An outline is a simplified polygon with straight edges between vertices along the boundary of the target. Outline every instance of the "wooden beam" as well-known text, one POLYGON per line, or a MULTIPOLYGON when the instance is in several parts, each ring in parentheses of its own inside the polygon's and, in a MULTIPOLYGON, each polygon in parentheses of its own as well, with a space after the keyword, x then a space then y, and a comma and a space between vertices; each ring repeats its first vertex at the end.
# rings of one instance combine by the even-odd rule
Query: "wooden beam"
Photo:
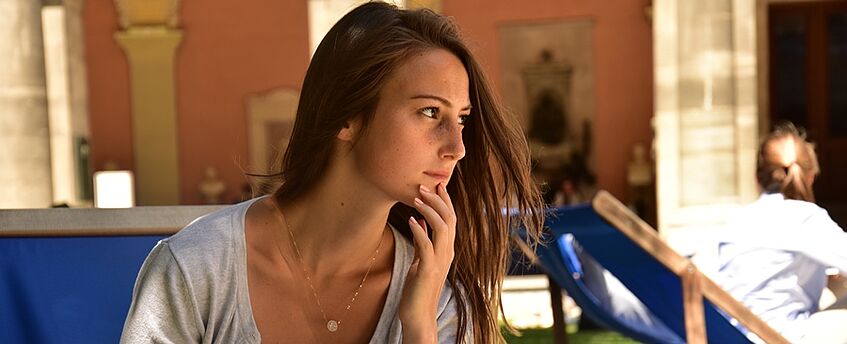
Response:
POLYGON ((704 275, 686 258, 680 255, 658 237, 655 230, 608 192, 602 190, 593 198, 592 205, 596 212, 604 219, 681 278, 683 285, 683 292, 686 322, 687 339, 689 343, 705 343, 705 341, 694 341, 701 330, 705 335, 705 323, 697 317, 702 317, 703 309, 702 301, 704 297, 717 307, 739 322, 752 332, 768 343, 788 344, 787 340, 719 286, 713 281, 704 275), (699 298, 699 305, 695 305, 699 298))
POLYGON ((703 296, 701 286, 701 276, 693 264, 689 264, 689 266, 684 274, 680 276, 682 283, 684 315, 687 344, 707 344, 705 327, 706 329, 703 301, 703 296))
POLYGON ((713 281, 707 278, 703 278, 701 284, 704 296, 717 307, 721 309, 763 340, 767 343, 776 344, 789 344, 789 341, 754 314, 744 305, 738 301, 713 281))
POLYGON ((554 322, 553 327, 554 344, 568 344, 567 328, 562 304, 562 288, 556 283, 552 277, 548 275, 550 298, 553 317, 554 322))

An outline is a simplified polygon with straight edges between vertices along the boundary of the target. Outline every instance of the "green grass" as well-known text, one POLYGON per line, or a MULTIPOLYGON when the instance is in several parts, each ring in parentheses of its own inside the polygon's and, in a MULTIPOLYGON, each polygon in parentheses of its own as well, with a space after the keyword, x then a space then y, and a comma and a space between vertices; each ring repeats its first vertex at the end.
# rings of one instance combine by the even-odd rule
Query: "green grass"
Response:
MULTIPOLYGON (((568 336, 569 344, 623 344, 638 343, 638 342, 614 332, 602 330, 596 330, 576 331, 576 327, 568 327, 568 336)), ((553 334, 551 328, 542 328, 540 329, 525 329, 521 330, 521 336, 514 336, 505 331, 504 333, 507 343, 513 344, 548 344, 553 343, 553 334)))

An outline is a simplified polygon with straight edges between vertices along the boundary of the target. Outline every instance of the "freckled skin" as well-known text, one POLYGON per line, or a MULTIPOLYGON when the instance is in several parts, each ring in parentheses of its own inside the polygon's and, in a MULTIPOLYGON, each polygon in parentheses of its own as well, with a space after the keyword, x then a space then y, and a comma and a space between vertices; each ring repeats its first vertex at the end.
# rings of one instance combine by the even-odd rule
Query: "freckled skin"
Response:
POLYGON ((302 342, 304 338, 313 338, 307 342, 365 343, 376 327, 394 268, 392 232, 384 229, 390 207, 399 201, 412 206, 416 197, 424 199, 415 206, 422 213, 413 232, 417 262, 409 270, 397 314, 404 324, 404 343, 436 333, 434 318, 440 291, 452 263, 456 221, 452 202, 444 189, 436 189, 435 185, 448 182, 456 163, 465 155, 461 124, 470 113, 467 72, 459 59, 445 50, 430 50, 401 62, 384 83, 377 106, 367 129, 359 132, 360 119, 352 119, 338 134, 333 159, 322 180, 308 195, 285 205, 286 213, 282 215, 272 200, 261 201, 248 211, 245 230, 247 245, 248 281, 254 318, 265 342, 302 342), (334 310, 350 302, 351 287, 362 281, 363 271, 360 262, 371 258, 371 244, 384 239, 384 246, 361 290, 361 296, 347 313, 341 313, 343 333, 329 334, 322 329, 323 315, 312 301, 315 293, 304 281, 303 267, 295 263, 299 254, 291 251, 288 237, 279 229, 288 227, 289 220, 299 243, 304 248, 306 265, 313 259, 312 280, 324 305, 334 310), (279 312, 280 308, 302 310, 298 312, 279 312), (439 192, 426 191, 420 185, 439 192))
POLYGON ((465 155, 460 118, 469 114, 469 84, 466 70, 458 58, 447 50, 435 49, 411 57, 397 68, 381 90, 379 103, 368 128, 356 144, 353 151, 359 172, 387 197, 411 205, 418 194, 418 186, 422 184, 433 189, 440 181, 424 173, 428 171, 445 171, 451 174, 456 164, 465 155), (422 109, 435 107, 435 116, 429 116, 422 109), (430 95, 441 99, 425 98, 415 98, 421 95, 430 95))

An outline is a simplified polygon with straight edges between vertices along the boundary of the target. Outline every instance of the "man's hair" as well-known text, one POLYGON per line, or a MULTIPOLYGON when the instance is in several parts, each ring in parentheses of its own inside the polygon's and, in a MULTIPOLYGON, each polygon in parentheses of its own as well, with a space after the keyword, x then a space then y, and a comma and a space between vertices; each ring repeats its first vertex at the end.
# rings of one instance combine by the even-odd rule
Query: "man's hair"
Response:
POLYGON ((789 199, 801 200, 815 202, 812 186, 807 176, 811 174, 816 176, 820 171, 813 144, 807 141, 805 132, 788 122, 776 126, 774 130, 766 136, 760 147, 757 162, 757 180, 765 193, 780 193, 789 199))

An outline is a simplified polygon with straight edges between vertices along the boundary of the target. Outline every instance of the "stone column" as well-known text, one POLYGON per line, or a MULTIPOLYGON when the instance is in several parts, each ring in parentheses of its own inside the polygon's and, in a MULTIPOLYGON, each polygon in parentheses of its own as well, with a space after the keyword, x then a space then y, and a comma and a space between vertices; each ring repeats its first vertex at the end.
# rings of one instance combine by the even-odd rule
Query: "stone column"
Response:
POLYGON ((44 47, 49 122, 52 178, 54 204, 77 205, 73 145, 73 135, 71 131, 71 117, 68 94, 69 88, 69 81, 67 32, 65 28, 66 18, 66 12, 63 5, 43 5, 41 13, 44 47))
POLYGON ((0 6, 0 33, 0 61, 4 61, 0 72, 0 208, 33 208, 50 206, 52 201, 51 163, 48 122, 44 57, 41 24, 41 1, 23 0, 2 0, 0 6))
POLYGON ((175 52, 181 41, 182 31, 176 28, 178 1, 118 0, 117 4, 121 15, 121 23, 123 30, 116 33, 115 38, 124 50, 128 58, 130 72, 134 155, 137 205, 166 205, 179 204, 179 171, 177 151, 176 104, 174 69, 175 52))
POLYGON ((91 203, 91 173, 87 161, 85 144, 89 136, 88 124, 86 70, 84 55, 82 12, 83 0, 53 0, 52 4, 43 6, 41 13, 44 42, 51 151, 52 158, 53 192, 53 203, 75 206, 85 206, 91 203))
POLYGON ((85 50, 83 20, 83 10, 84 0, 62 0, 66 11, 66 26, 68 82, 68 95, 70 118, 70 124, 73 141, 75 166, 76 190, 76 200, 82 202, 89 202, 93 201, 92 186, 92 173, 88 158, 87 145, 90 136, 89 121, 87 70, 85 59, 85 50))
POLYGON ((709 236, 723 226, 728 210, 753 199, 756 193, 754 173, 757 127, 755 84, 755 31, 754 0, 708 0, 704 1, 658 0, 654 4, 655 117, 658 209, 660 232, 681 251, 694 251, 704 235, 709 236))

